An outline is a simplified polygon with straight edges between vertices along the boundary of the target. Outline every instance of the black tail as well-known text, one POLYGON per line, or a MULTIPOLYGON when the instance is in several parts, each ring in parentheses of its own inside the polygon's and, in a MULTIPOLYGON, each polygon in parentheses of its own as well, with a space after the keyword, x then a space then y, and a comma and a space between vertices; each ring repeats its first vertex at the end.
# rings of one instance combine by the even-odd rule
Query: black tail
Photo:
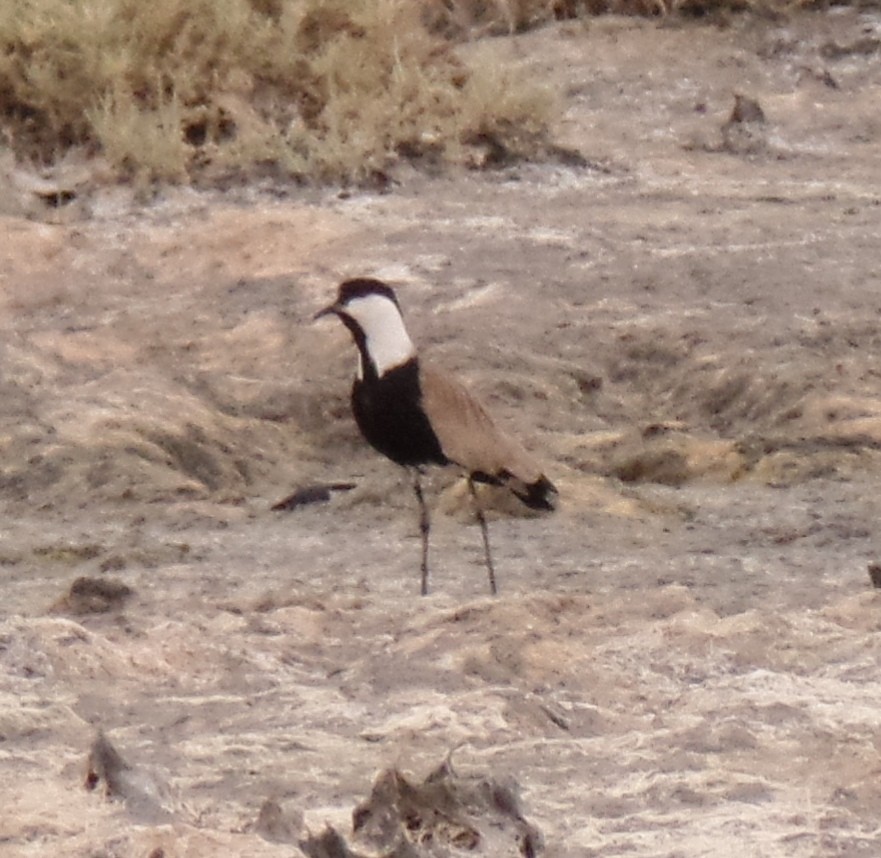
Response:
POLYGON ((478 471, 472 472, 469 477, 473 481, 496 486, 505 486, 528 507, 532 509, 551 511, 555 509, 558 496, 558 491, 551 481, 542 476, 533 483, 528 483, 515 477, 511 472, 504 470, 497 477, 478 471))
POLYGON ((542 475, 538 480, 530 484, 511 485, 512 491, 528 508, 539 510, 554 510, 556 506, 558 491, 551 481, 542 475))

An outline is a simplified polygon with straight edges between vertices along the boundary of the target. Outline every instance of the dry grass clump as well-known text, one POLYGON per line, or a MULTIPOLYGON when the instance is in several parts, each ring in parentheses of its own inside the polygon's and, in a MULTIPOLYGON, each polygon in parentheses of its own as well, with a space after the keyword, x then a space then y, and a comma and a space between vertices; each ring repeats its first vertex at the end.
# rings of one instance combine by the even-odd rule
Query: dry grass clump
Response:
POLYGON ((474 149, 527 157, 542 149, 552 105, 544 93, 498 69, 468 67, 458 59, 447 41, 426 29, 422 4, 413 0, 149 0, 8 0, 0 5, 0 126, 11 150, 21 159, 48 164, 75 147, 103 157, 122 175, 142 180, 213 180, 229 174, 265 170, 316 180, 361 180, 381 173, 401 157, 451 161, 481 160, 474 149))
POLYGON ((452 38, 472 37, 482 35, 498 35, 522 32, 550 20, 576 17, 588 11, 587 4, 577 0, 421 0, 423 19, 432 31, 441 32, 452 38))
MULTIPOLYGON (((726 12, 782 13, 793 9, 816 7, 829 5, 829 0, 423 0, 426 20, 431 28, 456 38, 517 33, 552 20, 566 20, 605 14, 644 16, 662 16, 676 14, 698 16, 726 12)), ((849 0, 838 0, 842 5, 849 0)))

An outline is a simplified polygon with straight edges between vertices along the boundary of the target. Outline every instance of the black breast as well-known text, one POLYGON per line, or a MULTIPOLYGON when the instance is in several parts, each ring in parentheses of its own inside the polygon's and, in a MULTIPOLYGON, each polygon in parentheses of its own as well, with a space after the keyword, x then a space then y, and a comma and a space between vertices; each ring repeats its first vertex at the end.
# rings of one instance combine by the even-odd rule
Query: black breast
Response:
POLYGON ((356 423, 367 441, 379 452, 402 466, 449 463, 429 422, 422 409, 418 361, 413 359, 378 378, 371 374, 355 381, 352 392, 352 405, 356 423))

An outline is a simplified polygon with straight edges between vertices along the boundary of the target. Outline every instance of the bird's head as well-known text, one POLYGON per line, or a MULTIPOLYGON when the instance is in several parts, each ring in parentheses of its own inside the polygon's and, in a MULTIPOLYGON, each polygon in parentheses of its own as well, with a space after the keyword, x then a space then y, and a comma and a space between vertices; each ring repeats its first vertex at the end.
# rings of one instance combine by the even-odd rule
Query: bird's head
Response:
POLYGON ((374 373, 379 378, 389 370, 405 363, 416 356, 415 347, 406 330, 397 297, 391 287, 381 281, 370 278, 359 278, 345 281, 341 284, 335 301, 317 313, 314 318, 318 319, 330 315, 337 315, 351 333, 361 355, 361 378, 374 373))

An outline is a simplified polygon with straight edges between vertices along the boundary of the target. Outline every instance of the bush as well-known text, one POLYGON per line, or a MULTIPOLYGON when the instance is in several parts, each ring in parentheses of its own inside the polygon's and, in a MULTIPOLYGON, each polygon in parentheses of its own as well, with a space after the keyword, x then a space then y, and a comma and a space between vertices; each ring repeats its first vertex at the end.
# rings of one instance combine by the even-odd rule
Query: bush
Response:
POLYGON ((360 181, 382 173, 399 158, 424 159, 440 163, 469 161, 475 145, 516 158, 538 154, 546 143, 552 100, 539 89, 497 69, 465 66, 444 36, 426 26, 425 6, 415 0, 23 0, 5 0, 0 6, 0 123, 10 146, 19 159, 49 164, 75 147, 106 158, 119 175, 143 183, 155 180, 211 182, 231 174, 264 172, 320 181, 360 181))

